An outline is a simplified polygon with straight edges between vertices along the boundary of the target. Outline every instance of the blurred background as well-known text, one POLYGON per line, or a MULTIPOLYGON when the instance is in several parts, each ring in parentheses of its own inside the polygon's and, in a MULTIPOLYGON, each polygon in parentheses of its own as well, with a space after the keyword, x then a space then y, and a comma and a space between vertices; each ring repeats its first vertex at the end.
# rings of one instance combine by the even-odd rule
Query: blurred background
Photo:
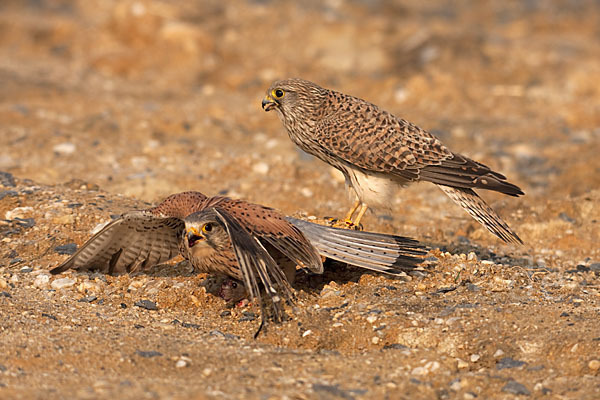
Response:
MULTIPOLYGON (((210 194, 225 194, 267 204, 291 213, 301 210, 311 214, 342 216, 349 204, 339 173, 295 149, 274 113, 265 114, 259 105, 267 87, 275 79, 297 76, 368 100, 436 134, 452 149, 491 166, 523 188, 527 195, 519 200, 486 193, 485 198, 529 241, 553 234, 535 223, 552 220, 564 231, 573 224, 596 219, 598 210, 581 211, 571 198, 585 197, 600 186, 600 7, 599 1, 385 1, 381 0, 277 1, 224 1, 1 0, 0 5, 0 170, 45 184, 69 182, 154 202, 173 192, 195 189, 210 194)), ((374 227, 442 240, 453 240, 457 232, 497 244, 495 239, 454 206, 433 185, 419 184, 400 192, 392 209, 395 222, 377 211, 364 221, 374 227)))

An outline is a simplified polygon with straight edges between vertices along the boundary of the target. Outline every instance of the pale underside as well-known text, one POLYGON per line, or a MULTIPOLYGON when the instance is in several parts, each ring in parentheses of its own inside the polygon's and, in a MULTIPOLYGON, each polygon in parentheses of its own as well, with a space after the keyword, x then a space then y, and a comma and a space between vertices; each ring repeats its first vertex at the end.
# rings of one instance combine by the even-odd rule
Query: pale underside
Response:
POLYGON ((376 172, 359 170, 360 169, 348 168, 345 171, 346 185, 350 187, 360 202, 364 204, 391 212, 392 200, 399 187, 404 186, 409 182, 404 179, 376 172))

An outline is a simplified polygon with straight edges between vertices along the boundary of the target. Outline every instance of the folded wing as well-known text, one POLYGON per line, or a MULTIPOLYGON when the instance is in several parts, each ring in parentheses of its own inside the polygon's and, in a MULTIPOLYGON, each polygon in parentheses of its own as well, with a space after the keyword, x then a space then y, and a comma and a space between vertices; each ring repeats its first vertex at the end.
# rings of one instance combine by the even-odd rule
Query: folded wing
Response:
POLYGON ((283 271, 266 250, 258 238, 244 229, 237 219, 225 210, 221 208, 211 208, 206 210, 207 213, 215 213, 216 218, 225 226, 229 236, 240 268, 243 281, 252 298, 257 300, 263 309, 262 315, 264 319, 264 310, 261 298, 259 283, 262 284, 273 305, 274 317, 276 321, 281 321, 283 314, 282 299, 293 300, 293 295, 286 277, 283 271))

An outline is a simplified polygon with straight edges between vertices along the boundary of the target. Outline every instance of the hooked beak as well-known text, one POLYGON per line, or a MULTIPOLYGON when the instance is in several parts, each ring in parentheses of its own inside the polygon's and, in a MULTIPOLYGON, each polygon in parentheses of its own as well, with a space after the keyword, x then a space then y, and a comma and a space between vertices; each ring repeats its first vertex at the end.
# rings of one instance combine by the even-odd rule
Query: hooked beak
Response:
POLYGON ((186 238, 188 242, 188 248, 192 248, 196 243, 205 239, 205 237, 198 232, 195 228, 191 228, 187 230, 186 234, 186 238))
POLYGON ((262 100, 262 106, 263 110, 267 111, 267 112, 274 108, 279 106, 279 103, 268 95, 262 100))

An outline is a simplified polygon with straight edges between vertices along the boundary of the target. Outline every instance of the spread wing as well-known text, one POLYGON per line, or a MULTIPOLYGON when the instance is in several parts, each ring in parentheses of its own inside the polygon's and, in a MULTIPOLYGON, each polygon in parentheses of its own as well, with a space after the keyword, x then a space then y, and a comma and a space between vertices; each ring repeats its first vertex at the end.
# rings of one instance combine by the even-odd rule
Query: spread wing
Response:
POLYGON ((50 271, 54 275, 70 269, 83 270, 97 270, 107 273, 115 273, 132 272, 145 269, 175 257, 179 252, 180 241, 185 227, 183 220, 173 217, 158 216, 148 211, 135 211, 124 214, 110 223, 92 237, 67 260, 50 271))
POLYGON ((257 300, 261 306, 263 321, 264 319, 264 306, 261 300, 259 282, 262 284, 273 305, 274 317, 276 321, 281 321, 283 316, 282 296, 291 301, 293 300, 293 295, 290 289, 289 284, 282 269, 277 264, 266 250, 258 238, 250 234, 228 211, 221 208, 217 207, 206 210, 207 213, 214 212, 217 219, 225 226, 240 268, 242 279, 251 297, 257 300))
POLYGON ((313 139, 322 152, 338 161, 364 170, 392 174, 408 181, 423 180, 450 187, 487 189, 514 196, 523 194, 520 188, 506 181, 506 177, 484 165, 447 149, 435 136, 417 126, 395 116, 366 101, 342 94, 343 99, 332 102, 329 106, 331 112, 327 117, 320 119, 315 127, 315 135, 313 139))

